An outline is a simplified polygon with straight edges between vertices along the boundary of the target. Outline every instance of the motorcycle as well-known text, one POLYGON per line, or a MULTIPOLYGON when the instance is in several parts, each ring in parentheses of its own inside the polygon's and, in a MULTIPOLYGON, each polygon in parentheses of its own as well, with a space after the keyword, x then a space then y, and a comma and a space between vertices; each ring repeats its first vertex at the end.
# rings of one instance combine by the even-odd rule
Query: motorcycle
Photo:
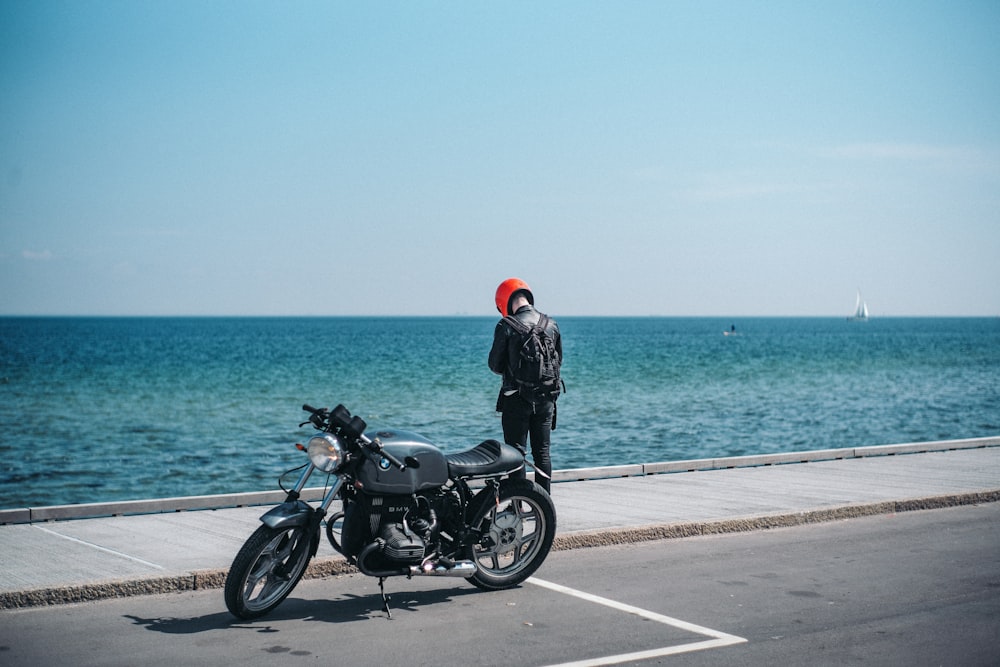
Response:
POLYGON ((341 405, 331 410, 302 406, 310 416, 299 427, 310 425, 318 431, 304 445, 295 445, 309 456, 294 486, 286 491, 286 500, 263 515, 259 526, 239 550, 227 575, 224 592, 227 609, 240 620, 258 618, 274 610, 296 586, 319 547, 323 525, 330 545, 363 574, 378 578, 385 613, 391 618, 384 582, 391 576, 459 577, 484 590, 503 590, 520 584, 541 566, 553 543, 556 527, 555 509, 549 494, 528 479, 513 479, 508 476, 526 465, 520 450, 491 439, 461 453, 446 454, 421 435, 401 430, 378 430, 372 438, 365 434, 367 423, 341 405), (307 482, 315 472, 327 475, 327 490, 316 508, 300 498, 307 482), (339 499, 342 509, 327 517, 330 506, 339 499))

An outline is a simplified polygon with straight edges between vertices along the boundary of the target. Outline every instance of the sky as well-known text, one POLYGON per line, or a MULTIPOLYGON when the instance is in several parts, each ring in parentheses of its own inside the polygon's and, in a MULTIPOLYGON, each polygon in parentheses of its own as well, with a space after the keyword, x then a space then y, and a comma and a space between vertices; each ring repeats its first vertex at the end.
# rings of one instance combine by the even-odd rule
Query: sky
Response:
POLYGON ((873 316, 1000 316, 1000 3, 993 0, 871 1, 351 2, 0 0, 0 315, 496 315, 492 296, 499 281, 517 275, 532 285, 538 307, 552 315, 847 316, 860 289, 873 316))

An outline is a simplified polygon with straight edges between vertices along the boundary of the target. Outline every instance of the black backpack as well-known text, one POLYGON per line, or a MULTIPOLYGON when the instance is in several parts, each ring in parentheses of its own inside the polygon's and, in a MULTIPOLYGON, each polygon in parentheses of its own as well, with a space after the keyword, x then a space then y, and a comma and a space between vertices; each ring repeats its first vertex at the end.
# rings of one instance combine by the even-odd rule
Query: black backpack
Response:
POLYGON ((562 383, 560 375, 561 360, 555 346, 555 342, 547 331, 550 320, 545 314, 541 314, 537 325, 528 325, 511 316, 504 319, 521 337, 517 365, 509 369, 518 386, 520 396, 533 403, 538 403, 556 400, 561 393, 562 383))

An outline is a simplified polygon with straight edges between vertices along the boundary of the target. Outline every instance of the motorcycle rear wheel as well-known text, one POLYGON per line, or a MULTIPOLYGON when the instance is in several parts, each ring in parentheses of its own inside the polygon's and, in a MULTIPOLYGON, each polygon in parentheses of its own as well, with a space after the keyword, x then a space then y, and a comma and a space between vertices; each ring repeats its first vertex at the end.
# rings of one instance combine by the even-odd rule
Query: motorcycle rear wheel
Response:
POLYGON ((483 590, 503 590, 520 584, 540 567, 552 546, 556 529, 556 519, 554 506, 548 494, 532 482, 525 480, 509 480, 500 487, 499 504, 492 509, 481 526, 485 531, 484 542, 471 546, 471 558, 477 566, 477 573, 466 579, 483 590))
POLYGON ((276 529, 261 525, 248 539, 235 558, 225 583, 225 600, 228 610, 235 616, 242 619, 258 618, 270 612, 284 600, 300 580, 312 556, 310 545, 302 543, 302 548, 297 548, 303 541, 312 539, 304 526, 276 529))

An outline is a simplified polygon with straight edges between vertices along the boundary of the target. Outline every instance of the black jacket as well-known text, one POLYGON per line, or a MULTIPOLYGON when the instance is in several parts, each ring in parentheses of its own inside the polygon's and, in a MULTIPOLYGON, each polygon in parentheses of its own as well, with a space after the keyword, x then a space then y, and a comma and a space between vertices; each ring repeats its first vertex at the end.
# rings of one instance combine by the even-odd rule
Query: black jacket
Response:
MULTIPOLYGON (((521 336, 502 318, 496 325, 493 343, 489 354, 488 363, 490 369, 503 377, 500 395, 517 390, 517 385, 508 369, 516 365, 518 360, 521 336)), ((513 316, 521 322, 528 325, 535 325, 541 320, 541 313, 530 305, 524 305, 513 316)), ((561 363, 563 357, 561 338, 558 326, 555 320, 550 317, 546 332, 553 341, 561 363)))

